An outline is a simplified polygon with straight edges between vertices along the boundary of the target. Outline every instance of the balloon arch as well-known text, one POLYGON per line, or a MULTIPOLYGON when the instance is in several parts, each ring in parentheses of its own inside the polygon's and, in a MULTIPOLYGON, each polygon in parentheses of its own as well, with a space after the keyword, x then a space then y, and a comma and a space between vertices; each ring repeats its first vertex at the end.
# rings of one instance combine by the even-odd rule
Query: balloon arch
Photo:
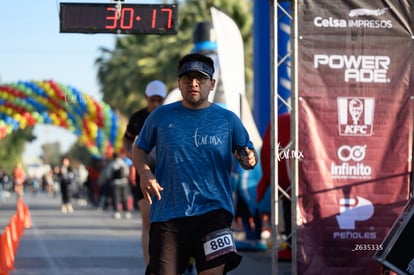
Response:
POLYGON ((51 80, 45 81, 21 81, 0 85, 0 140, 14 131, 31 127, 38 123, 44 124, 48 124, 64 128, 73 133, 78 137, 78 141, 86 146, 93 155, 98 156, 110 156, 112 152, 121 150, 122 146, 123 126, 120 118, 108 105, 103 102, 99 102, 88 95, 71 86, 58 83, 51 80))

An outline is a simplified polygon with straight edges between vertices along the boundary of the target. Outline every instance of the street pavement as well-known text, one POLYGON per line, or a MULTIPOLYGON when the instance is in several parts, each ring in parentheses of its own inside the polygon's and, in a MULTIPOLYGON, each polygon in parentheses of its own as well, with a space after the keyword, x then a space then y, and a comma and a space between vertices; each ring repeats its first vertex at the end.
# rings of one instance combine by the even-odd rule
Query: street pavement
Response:
MULTIPOLYGON (((26 229, 19 240, 14 263, 14 270, 9 274, 14 275, 128 275, 145 275, 145 268, 140 239, 141 230, 140 211, 133 212, 131 219, 125 219, 117 220, 113 218, 111 211, 101 211, 73 201, 74 213, 63 214, 60 210, 60 196, 53 197, 46 193, 40 193, 36 194, 26 193, 23 198, 24 203, 29 206, 32 224, 30 228, 26 229)), ((263 275, 272 274, 271 250, 266 251, 239 251, 244 256, 241 265, 235 270, 227 274, 234 275, 263 275)), ((7 198, 0 200, 0 227, 5 228, 10 221, 11 216, 16 212, 16 198, 13 193, 7 198)), ((290 263, 277 263, 277 272, 273 273, 285 275, 290 274, 290 263)))

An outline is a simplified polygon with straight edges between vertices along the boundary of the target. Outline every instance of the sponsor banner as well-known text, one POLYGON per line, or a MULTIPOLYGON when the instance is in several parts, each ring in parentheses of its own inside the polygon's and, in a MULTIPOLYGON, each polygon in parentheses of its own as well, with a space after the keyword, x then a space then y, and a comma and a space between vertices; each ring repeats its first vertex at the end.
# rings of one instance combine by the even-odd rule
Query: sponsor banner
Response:
POLYGON ((349 0, 345 1, 341 0, 325 0, 321 1, 313 0, 298 1, 300 26, 299 34, 304 36, 309 35, 313 36, 316 35, 348 36, 350 41, 360 34, 365 37, 374 36, 387 36, 410 37, 412 34, 412 18, 413 4, 411 0, 396 0, 391 3, 387 1, 377 0, 364 1, 356 0, 349 0))
POLYGON ((366 41, 363 39, 351 42, 347 41, 345 37, 339 37, 327 36, 322 41, 321 37, 312 37, 304 38, 299 41, 298 55, 300 65, 305 64, 307 66, 298 66, 298 73, 301 78, 300 92, 301 96, 342 95, 345 88, 347 93, 355 95, 364 95, 372 93, 388 93, 394 90, 407 86, 406 82, 397 82, 407 71, 411 70, 413 57, 412 44, 412 39, 383 37, 377 41, 373 39, 366 41), (399 44, 399 48, 394 46, 399 44))
POLYGON ((372 259, 373 254, 380 249, 382 241, 408 200, 411 166, 414 98, 412 64, 414 51, 411 34, 413 10, 414 6, 402 0, 390 6, 382 1, 370 1, 366 4, 359 1, 327 1, 315 0, 299 3, 298 29, 299 37, 298 43, 299 149, 302 153, 299 169, 298 226, 297 261, 299 274, 379 274, 382 265, 372 259))
POLYGON ((409 98, 404 101, 393 100, 385 104, 380 97, 338 97, 334 98, 309 98, 300 100, 299 145, 303 155, 300 164, 299 179, 298 262, 300 274, 329 274, 338 268, 343 268, 344 274, 348 274, 350 270, 370 272, 379 272, 380 265, 371 259, 376 246, 380 245, 386 234, 403 207, 408 197, 410 174, 410 164, 413 104, 409 98), (367 246, 366 251, 357 250, 362 245, 367 246))

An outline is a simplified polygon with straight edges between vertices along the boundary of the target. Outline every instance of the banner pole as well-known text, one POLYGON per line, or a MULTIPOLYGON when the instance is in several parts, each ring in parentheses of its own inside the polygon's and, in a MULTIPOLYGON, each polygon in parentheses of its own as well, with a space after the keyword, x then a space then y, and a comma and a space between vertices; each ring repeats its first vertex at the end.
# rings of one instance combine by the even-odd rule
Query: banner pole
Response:
MULTIPOLYGON (((292 109, 291 122, 291 139, 293 143, 293 150, 299 153, 298 136, 299 129, 298 120, 299 113, 298 106, 298 55, 298 0, 292 0, 291 10, 293 14, 293 26, 291 36, 292 57, 291 78, 291 105, 292 109)), ((295 157, 292 161, 291 188, 291 201, 292 223, 292 234, 291 238, 292 246, 292 257, 291 274, 295 275, 298 274, 298 258, 297 260, 298 250, 297 246, 298 242, 298 212, 298 194, 299 172, 299 159, 295 157)))
MULTIPOLYGON (((409 155, 411 156, 411 160, 410 158, 411 164, 410 180, 409 193, 409 198, 410 198, 414 197, 414 126, 412 123, 411 126, 411 133, 409 138, 411 143, 411 147, 410 149, 411 151, 409 155)), ((410 104, 413 104, 413 97, 411 97, 410 104)), ((413 111, 411 111, 410 114, 411 118, 413 115, 413 111)), ((412 110, 413 110, 413 108, 409 108, 412 110)))
POLYGON ((278 85, 278 67, 277 60, 278 54, 277 31, 278 33, 277 24, 277 0, 271 1, 270 18, 270 50, 271 65, 270 68, 270 78, 271 86, 270 97, 271 104, 270 109, 271 113, 270 117, 271 159, 271 209, 272 217, 271 215, 272 231, 272 274, 278 274, 278 227, 279 215, 278 211, 279 207, 278 196, 279 198, 278 189, 278 163, 276 160, 277 154, 276 149, 276 145, 278 142, 278 118, 277 120, 278 112, 278 99, 277 101, 278 95, 277 89, 278 85))

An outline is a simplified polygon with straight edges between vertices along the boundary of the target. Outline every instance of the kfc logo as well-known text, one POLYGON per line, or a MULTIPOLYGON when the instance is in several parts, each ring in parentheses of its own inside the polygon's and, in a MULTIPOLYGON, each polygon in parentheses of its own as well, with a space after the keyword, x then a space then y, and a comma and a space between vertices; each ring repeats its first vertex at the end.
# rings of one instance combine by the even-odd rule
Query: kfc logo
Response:
POLYGON ((373 130, 374 108, 375 102, 374 98, 343 97, 337 97, 338 114, 339 136, 373 136, 373 130))

